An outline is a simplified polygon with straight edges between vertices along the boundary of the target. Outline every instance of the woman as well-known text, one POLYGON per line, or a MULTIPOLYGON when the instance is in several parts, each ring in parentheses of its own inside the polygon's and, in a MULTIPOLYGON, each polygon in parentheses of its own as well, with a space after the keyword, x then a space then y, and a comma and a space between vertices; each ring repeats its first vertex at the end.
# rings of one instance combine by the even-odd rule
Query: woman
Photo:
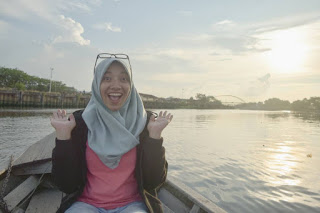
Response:
POLYGON ((58 110, 51 119, 51 123, 56 131, 56 144, 52 154, 52 173, 54 181, 61 191, 67 194, 63 199, 58 212, 123 212, 162 212, 161 204, 157 196, 157 192, 166 179, 168 165, 165 159, 165 151, 162 145, 163 141, 161 133, 172 119, 172 114, 165 112, 160 112, 157 118, 150 112, 146 112, 140 97, 133 85, 131 71, 122 59, 111 57, 117 55, 112 55, 97 65, 92 85, 92 96, 86 108, 75 112, 67 118, 64 110, 58 110))

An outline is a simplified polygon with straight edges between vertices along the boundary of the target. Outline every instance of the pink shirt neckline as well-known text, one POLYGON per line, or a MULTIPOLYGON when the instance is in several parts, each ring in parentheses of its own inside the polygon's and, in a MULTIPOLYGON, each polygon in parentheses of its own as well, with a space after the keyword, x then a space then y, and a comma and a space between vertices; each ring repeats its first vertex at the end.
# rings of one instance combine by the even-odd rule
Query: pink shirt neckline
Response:
POLYGON ((82 194, 78 199, 78 200, 92 205, 98 207, 108 209, 112 209, 124 206, 132 202, 142 200, 142 199, 139 193, 138 186, 135 176, 136 154, 136 147, 130 150, 122 156, 119 165, 115 169, 111 169, 104 165, 95 152, 89 147, 87 141, 86 146, 87 146, 86 150, 87 172, 87 181, 86 185, 82 194))

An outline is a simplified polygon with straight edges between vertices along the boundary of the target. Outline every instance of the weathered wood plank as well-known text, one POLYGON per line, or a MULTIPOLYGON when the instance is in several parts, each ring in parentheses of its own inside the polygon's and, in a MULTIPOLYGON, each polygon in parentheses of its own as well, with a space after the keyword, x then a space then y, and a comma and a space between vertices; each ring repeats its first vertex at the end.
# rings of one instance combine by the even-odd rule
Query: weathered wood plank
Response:
POLYGON ((13 168, 12 171, 13 174, 16 175, 31 175, 36 174, 51 173, 52 165, 51 161, 45 161, 47 162, 42 162, 30 164, 13 168))
POLYGON ((184 184, 180 181, 179 181, 174 178, 170 177, 171 178, 167 180, 167 185, 166 183, 165 187, 169 187, 168 189, 170 192, 170 187, 181 192, 186 197, 191 201, 196 204, 203 210, 207 212, 218 213, 226 213, 226 211, 225 211, 216 205, 211 201, 201 195, 184 184))
MULTIPOLYGON (((24 178, 20 176, 21 177, 17 176, 11 175, 10 176, 6 185, 4 192, 4 196, 5 196, 11 191, 19 185, 26 179, 24 178)), ((0 189, 2 190, 4 186, 5 178, 0 181, 0 189)))
POLYGON ((13 210, 12 213, 25 213, 25 211, 21 208, 17 208, 13 210))
POLYGON ((200 209, 200 207, 195 204, 192 208, 189 213, 198 213, 200 209))
POLYGON ((31 176, 27 179, 12 191, 7 195, 4 198, 4 200, 7 204, 8 208, 10 211, 26 197, 38 184, 39 179, 38 178, 34 176, 31 176))
POLYGON ((18 159, 14 161, 13 165, 15 166, 21 164, 23 164, 35 161, 46 159, 51 159, 52 151, 55 145, 55 132, 48 135, 39 141, 29 147, 18 159))
POLYGON ((164 213, 174 213, 172 210, 163 203, 161 201, 161 203, 163 210, 164 213))
POLYGON ((27 208, 25 213, 44 213, 42 212, 51 213, 55 213, 58 209, 61 203, 62 196, 62 192, 56 189, 45 189, 35 194, 32 198, 27 208))
MULTIPOLYGON (((54 184, 50 175, 46 175, 45 177, 44 175, 43 181, 42 179, 41 186, 42 186, 48 189, 53 189, 57 188, 55 184, 54 184)), ((64 195, 63 191, 62 194, 64 195)))
POLYGON ((186 205, 164 188, 161 188, 159 192, 158 193, 159 198, 161 201, 163 203, 174 212, 177 213, 185 213, 190 211, 190 207, 189 209, 186 205))
POLYGON ((11 159, 5 159, 5 161, 4 159, 2 163, 1 161, 0 168, 0 178, 1 178, 6 174, 4 174, 6 171, 8 167, 10 160, 11 159))

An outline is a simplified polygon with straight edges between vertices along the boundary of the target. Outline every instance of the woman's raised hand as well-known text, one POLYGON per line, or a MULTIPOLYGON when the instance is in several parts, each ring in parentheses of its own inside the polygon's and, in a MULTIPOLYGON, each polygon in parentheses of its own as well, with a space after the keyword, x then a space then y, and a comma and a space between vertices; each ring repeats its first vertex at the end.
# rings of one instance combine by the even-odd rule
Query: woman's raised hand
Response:
POLYGON ((72 113, 69 117, 69 119, 66 115, 66 111, 64 110, 60 110, 60 109, 56 111, 58 112, 54 112, 52 117, 50 118, 51 124, 55 129, 56 131, 56 135, 57 139, 62 140, 67 140, 71 138, 71 132, 72 130, 76 125, 75 119, 72 113))
POLYGON ((159 114, 159 115, 156 119, 154 115, 153 114, 150 118, 147 128, 149 132, 149 136, 152 138, 156 139, 160 139, 161 138, 161 134, 163 130, 171 121, 173 117, 169 112, 168 115, 166 110, 163 114, 161 110, 159 114))

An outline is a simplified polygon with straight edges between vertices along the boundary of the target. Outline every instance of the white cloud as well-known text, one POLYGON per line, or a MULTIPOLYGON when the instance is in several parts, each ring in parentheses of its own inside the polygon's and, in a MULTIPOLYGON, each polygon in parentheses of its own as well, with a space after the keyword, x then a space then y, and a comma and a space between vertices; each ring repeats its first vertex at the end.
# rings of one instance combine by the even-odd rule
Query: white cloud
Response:
POLYGON ((270 48, 260 46, 264 39, 262 35, 267 32, 292 28, 309 24, 320 20, 320 15, 313 13, 313 14, 309 14, 292 17, 286 17, 269 20, 265 22, 242 23, 238 23, 232 20, 226 19, 213 24, 211 31, 205 33, 182 35, 177 37, 177 41, 184 42, 184 45, 199 47, 212 47, 217 54, 226 54, 239 55, 251 52, 262 52, 269 51, 270 48))
POLYGON ((46 19, 49 19, 55 7, 51 1, 35 0, 18 0, 14 1, 0 1, 0 14, 10 17, 16 18, 22 20, 29 19, 30 17, 39 16, 46 19))
POLYGON ((72 10, 78 11, 82 11, 90 13, 91 11, 91 9, 87 4, 79 2, 69 1, 65 1, 64 4, 60 4, 57 6, 64 10, 69 10, 74 11, 72 10))
POLYGON ((96 29, 100 30, 104 30, 108 32, 108 31, 115 32, 120 32, 122 31, 120 27, 118 27, 112 26, 112 23, 110 22, 106 22, 104 23, 99 23, 94 25, 93 28, 96 29))
POLYGON ((67 11, 72 11, 89 13, 91 14, 93 9, 101 5, 102 1, 100 0, 70 0, 66 1, 60 0, 59 1, 57 5, 58 8, 67 11))
POLYGON ((85 31, 81 24, 70 18, 56 14, 62 9, 61 5, 65 5, 64 8, 72 8, 81 9, 87 11, 91 11, 90 7, 91 5, 95 6, 101 3, 100 1, 93 1, 93 3, 88 3, 91 1, 81 1, 83 2, 70 1, 66 2, 61 0, 55 1, 55 2, 47 0, 19 0, 15 1, 1 1, 0 6, 0 13, 8 17, 12 17, 20 20, 30 22, 36 24, 46 22, 46 28, 50 28, 57 36, 53 39, 53 43, 58 43, 73 42, 77 43, 81 45, 90 45, 90 40, 83 38, 81 34, 85 31))
POLYGON ((61 35, 57 36, 54 40, 53 43, 58 43, 73 42, 77 43, 81 45, 88 45, 90 44, 90 40, 84 39, 81 35, 84 31, 84 30, 81 24, 77 22, 70 18, 60 15, 58 19, 57 23, 62 30, 61 35))
POLYGON ((235 23, 233 21, 229 20, 224 20, 219 22, 218 22, 214 25, 234 25, 235 23))

